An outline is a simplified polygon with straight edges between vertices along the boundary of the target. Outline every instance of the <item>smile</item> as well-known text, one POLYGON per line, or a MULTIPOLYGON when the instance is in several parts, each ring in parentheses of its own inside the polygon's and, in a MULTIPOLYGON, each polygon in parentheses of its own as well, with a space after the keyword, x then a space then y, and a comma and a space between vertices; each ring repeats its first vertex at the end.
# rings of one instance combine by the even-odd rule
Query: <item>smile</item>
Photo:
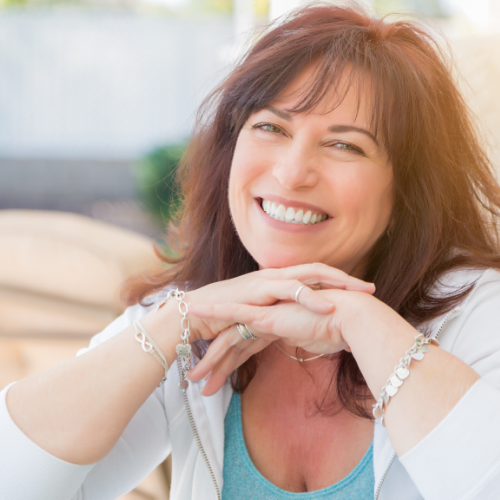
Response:
POLYGON ((307 209, 303 209, 299 207, 290 207, 265 199, 261 199, 261 207, 266 214, 279 221, 293 224, 308 225, 316 224, 328 219, 328 215, 323 213, 318 213, 307 209))

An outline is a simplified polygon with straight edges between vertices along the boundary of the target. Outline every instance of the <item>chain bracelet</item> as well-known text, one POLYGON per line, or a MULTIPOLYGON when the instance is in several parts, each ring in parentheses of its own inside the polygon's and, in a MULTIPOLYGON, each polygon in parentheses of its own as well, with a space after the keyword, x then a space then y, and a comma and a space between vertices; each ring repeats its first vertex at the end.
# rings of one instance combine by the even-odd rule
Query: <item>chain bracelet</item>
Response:
POLYGON ((154 310, 156 312, 170 299, 175 297, 179 302, 178 307, 179 311, 182 316, 181 323, 181 339, 182 343, 176 345, 176 352, 181 361, 181 371, 180 380, 178 386, 180 392, 185 393, 189 385, 187 378, 188 373, 191 368, 191 346, 189 342, 190 333, 190 324, 187 317, 188 311, 188 306, 185 301, 184 303, 185 293, 177 288, 169 291, 165 299, 157 304, 154 310))
POLYGON ((385 410, 389 402, 391 397, 395 396, 403 384, 404 380, 410 375, 409 368, 412 359, 418 361, 422 360, 424 356, 429 350, 429 344, 440 346, 438 340, 426 338, 422 333, 415 337, 415 343, 411 348, 407 350, 403 358, 401 358, 399 363, 395 368, 393 372, 382 389, 379 398, 373 408, 372 412, 376 419, 381 419, 381 423, 384 425, 384 418, 385 410))
POLYGON ((178 386, 180 392, 185 393, 189 385, 187 378, 188 373, 191 368, 191 346, 189 342, 190 334, 190 325, 188 317, 187 319, 188 310, 188 306, 186 302, 184 302, 185 292, 178 289, 170 290, 167 296, 166 300, 175 297, 178 301, 178 307, 179 311, 182 316, 181 323, 181 339, 182 343, 176 345, 176 352, 181 361, 181 374, 178 386))

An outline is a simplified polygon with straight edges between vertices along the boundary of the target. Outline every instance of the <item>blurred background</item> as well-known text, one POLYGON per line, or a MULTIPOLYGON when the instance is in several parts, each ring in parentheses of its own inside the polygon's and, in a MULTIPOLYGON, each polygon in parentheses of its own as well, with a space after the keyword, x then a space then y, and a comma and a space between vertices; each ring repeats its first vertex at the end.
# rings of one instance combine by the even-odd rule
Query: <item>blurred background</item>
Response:
MULTIPOLYGON (((161 246, 164 225, 177 201, 173 181, 177 163, 186 145, 197 107, 228 71, 266 23, 307 2, 299 0, 0 0, 0 389, 11 382, 69 359, 124 309, 118 294, 120 285, 127 277, 159 268, 153 252, 153 241, 161 246)), ((461 87, 477 117, 493 163, 500 166, 500 50, 500 0, 364 0, 366 6, 379 14, 396 13, 416 15, 425 19, 449 40, 461 87)), ((125 499, 167 499, 169 465, 168 460, 125 499)))

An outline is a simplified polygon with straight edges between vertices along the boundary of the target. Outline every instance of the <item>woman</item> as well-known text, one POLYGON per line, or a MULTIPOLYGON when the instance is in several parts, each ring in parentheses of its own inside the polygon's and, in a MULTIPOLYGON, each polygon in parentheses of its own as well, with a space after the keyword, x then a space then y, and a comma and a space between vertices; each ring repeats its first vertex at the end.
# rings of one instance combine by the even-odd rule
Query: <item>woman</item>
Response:
POLYGON ((150 306, 135 304, 91 342, 91 347, 74 360, 5 388, 0 413, 0 497, 7 499, 114 499, 133 488, 172 451, 173 462, 172 499, 314 498, 400 500, 494 499, 500 490, 500 431, 496 421, 500 406, 500 285, 497 220, 500 192, 466 109, 434 40, 407 20, 390 24, 349 8, 323 6, 302 9, 265 33, 206 104, 210 117, 200 116, 199 126, 183 162, 181 177, 185 200, 179 227, 180 256, 164 274, 127 288, 130 304, 144 299, 150 306), (196 354, 190 364, 188 343, 196 354))

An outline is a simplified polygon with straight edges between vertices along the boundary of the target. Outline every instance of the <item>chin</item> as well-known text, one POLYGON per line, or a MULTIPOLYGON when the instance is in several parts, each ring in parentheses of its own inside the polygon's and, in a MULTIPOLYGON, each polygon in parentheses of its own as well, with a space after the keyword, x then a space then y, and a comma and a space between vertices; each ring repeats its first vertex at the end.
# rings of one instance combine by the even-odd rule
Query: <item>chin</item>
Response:
POLYGON ((308 263, 317 262, 318 260, 299 252, 287 250, 288 251, 269 251, 263 252, 261 250, 252 255, 261 269, 272 268, 284 268, 308 263))

